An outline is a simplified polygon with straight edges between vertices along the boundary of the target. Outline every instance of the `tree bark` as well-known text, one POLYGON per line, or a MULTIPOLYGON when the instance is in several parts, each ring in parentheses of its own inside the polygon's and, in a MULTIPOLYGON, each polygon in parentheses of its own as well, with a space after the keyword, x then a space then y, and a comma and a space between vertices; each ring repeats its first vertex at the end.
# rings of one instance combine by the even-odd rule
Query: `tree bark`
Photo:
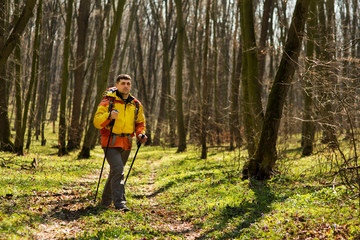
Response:
MULTIPOLYGON (((14 152, 18 152, 20 150, 16 149, 16 146, 19 146, 19 141, 21 140, 22 118, 22 101, 21 80, 21 56, 20 43, 20 39, 18 39, 18 43, 16 45, 14 54, 15 56, 16 61, 15 70, 15 86, 16 114, 15 127, 16 131, 14 147, 14 152)), ((19 4, 17 0, 15 7, 15 16, 18 16, 20 10, 19 9, 19 4)))
MULTIPOLYGON (((139 73, 139 88, 138 95, 139 93, 139 98, 145 107, 144 113, 146 119, 150 119, 150 105, 151 105, 148 92, 147 91, 147 85, 145 79, 145 74, 144 65, 143 67, 144 60, 142 51, 142 40, 139 20, 136 17, 135 21, 136 37, 136 51, 138 63, 139 73)), ((147 144, 151 144, 152 139, 151 135, 152 131, 152 126, 150 121, 147 121, 146 126, 146 133, 148 137, 147 144)))
POLYGON ((39 81, 39 76, 38 72, 39 68, 39 63, 40 57, 39 59, 40 45, 41 28, 42 10, 42 4, 43 4, 42 0, 39 0, 37 11, 36 21, 35 28, 35 37, 33 51, 33 57, 34 67, 31 71, 35 73, 32 73, 32 77, 34 77, 35 84, 32 93, 30 92, 27 94, 32 94, 30 113, 30 115, 28 123, 25 122, 23 126, 25 128, 26 124, 28 124, 28 133, 27 138, 26 149, 30 148, 32 134, 32 130, 34 126, 33 121, 34 123, 35 113, 35 108, 37 92, 39 81))
POLYGON ((164 133, 165 123, 164 125, 166 115, 166 111, 165 111, 167 104, 169 100, 167 94, 168 85, 170 82, 170 62, 169 58, 170 52, 170 25, 172 13, 172 8, 167 6, 165 10, 166 16, 165 23, 159 12, 156 12, 156 7, 152 4, 152 11, 155 18, 160 29, 163 49, 162 64, 161 89, 160 90, 160 110, 158 115, 157 124, 154 137, 153 138, 153 146, 161 145, 160 144, 161 133, 164 133))
POLYGON ((271 16, 273 4, 274 0, 265 0, 263 9, 263 13, 261 27, 261 31, 259 43, 258 54, 259 67, 258 70, 258 78, 260 83, 263 83, 263 77, 265 69, 266 61, 267 50, 266 49, 266 42, 268 34, 269 22, 269 20, 271 16))
POLYGON ((336 142, 337 142, 335 130, 335 120, 333 114, 333 110, 334 108, 332 99, 334 98, 332 91, 328 91, 329 87, 334 90, 336 82, 336 68, 332 60, 335 55, 334 22, 334 0, 330 0, 326 1, 327 6, 325 11, 324 4, 324 0, 320 0, 318 3, 319 13, 319 31, 320 36, 319 44, 325 48, 320 53, 319 58, 322 62, 321 66, 317 67, 320 72, 323 77, 324 75, 323 81, 321 81, 319 85, 321 86, 320 92, 321 100, 323 106, 320 113, 324 121, 322 122, 323 130, 322 143, 325 143, 332 147, 336 147, 336 142))
MULTIPOLYGON (((98 78, 97 85, 97 91, 95 100, 95 104, 92 111, 91 122, 96 112, 97 107, 100 102, 102 98, 102 94, 106 89, 110 68, 115 46, 116 38, 120 27, 124 6, 127 0, 118 0, 117 8, 114 14, 114 21, 111 27, 110 33, 106 41, 105 57, 102 63, 101 73, 98 78)), ((90 124, 88 128, 84 139, 84 143, 81 151, 78 157, 87 158, 90 156, 90 150, 97 131, 93 124, 90 124)))
POLYGON ((241 22, 241 29, 243 44, 243 71, 242 76, 243 114, 244 124, 249 156, 251 158, 254 154, 256 147, 257 141, 263 122, 263 112, 261 100, 261 87, 258 80, 258 66, 257 51, 254 27, 253 6, 251 0, 241 0, 240 6, 241 10, 240 18, 241 22))
POLYGON ((284 51, 269 97, 268 101, 259 143, 256 150, 255 156, 243 167, 243 174, 244 178, 250 177, 262 180, 263 179, 269 179, 277 158, 276 148, 276 144, 280 122, 285 101, 295 70, 299 55, 303 36, 302 36, 306 20, 309 0, 297 0, 292 19, 284 51))
POLYGON ((14 146, 10 138, 10 123, 8 118, 7 91, 7 82, 5 78, 6 72, 6 63, 8 58, 14 49, 24 31, 25 28, 29 20, 32 15, 32 11, 36 3, 36 0, 28 0, 25 5, 21 14, 15 25, 10 32, 12 33, 10 34, 5 41, 7 25, 5 16, 9 13, 6 12, 8 8, 6 0, 1 2, 2 5, 0 11, 6 13, 2 15, 0 35, 1 35, 0 48, 0 122, 2 123, 0 126, 0 150, 8 151, 12 151, 14 146))
POLYGON ((90 0, 81 0, 80 2, 78 18, 77 19, 78 26, 77 39, 77 47, 75 69, 74 88, 73 103, 71 119, 71 124, 69 134, 69 138, 67 148, 70 151, 76 149, 80 147, 81 138, 79 138, 83 135, 79 133, 82 129, 80 126, 81 107, 82 93, 84 82, 84 71, 85 67, 86 47, 87 43, 86 41, 87 37, 89 17, 90 11, 90 0))
POLYGON ((315 33, 317 25, 316 23, 317 19, 317 11, 316 7, 318 2, 314 0, 310 2, 309 11, 309 16, 307 24, 307 36, 308 38, 306 48, 306 71, 308 72, 305 76, 305 80, 303 84, 304 88, 303 90, 304 106, 304 116, 302 126, 302 140, 301 144, 302 148, 302 155, 307 156, 311 155, 313 150, 313 145, 315 133, 315 124, 313 118, 314 113, 313 108, 313 86, 309 72, 311 72, 312 64, 314 56, 315 40, 315 33))
POLYGON ((72 19, 73 4, 73 0, 68 0, 65 28, 64 44, 63 51, 63 56, 62 77, 61 92, 60 107, 59 130, 59 148, 58 155, 61 156, 68 153, 66 146, 66 128, 67 130, 66 123, 66 108, 67 92, 69 77, 69 64, 70 42, 70 34, 72 19))
POLYGON ((236 50, 237 48, 237 41, 238 19, 240 11, 240 4, 239 6, 240 1, 238 1, 236 14, 235 17, 235 30, 233 36, 233 64, 231 84, 231 93, 230 100, 231 98, 230 107, 229 125, 230 129, 230 149, 231 151, 235 149, 234 142, 235 141, 237 147, 240 147, 241 141, 239 114, 239 109, 238 104, 240 84, 240 75, 237 73, 240 73, 241 63, 242 53, 241 48, 241 44, 240 44, 238 55, 236 50))
POLYGON ((186 137, 184 124, 183 109, 182 93, 183 89, 182 83, 183 79, 182 73, 183 69, 184 55, 184 49, 183 45, 184 39, 184 34, 185 28, 183 20, 183 14, 181 0, 175 0, 176 5, 177 17, 177 46, 176 53, 177 59, 176 64, 177 62, 176 69, 176 113, 177 119, 178 141, 178 146, 177 153, 185 151, 186 147, 186 137))
POLYGON ((11 33, 4 44, 0 46, 0 64, 1 68, 6 62, 9 56, 12 52, 14 49, 17 42, 20 38, 23 33, 26 26, 33 13, 32 12, 34 7, 36 3, 36 0, 27 0, 24 8, 18 20, 12 30, 10 31, 11 33))
POLYGON ((210 29, 210 9, 211 1, 207 0, 206 8, 205 27, 205 37, 204 42, 203 61, 202 66, 203 68, 202 73, 203 89, 203 93, 201 119, 201 144, 202 148, 201 159, 207 159, 207 138, 209 111, 209 105, 211 85, 211 81, 208 74, 208 52, 210 29))

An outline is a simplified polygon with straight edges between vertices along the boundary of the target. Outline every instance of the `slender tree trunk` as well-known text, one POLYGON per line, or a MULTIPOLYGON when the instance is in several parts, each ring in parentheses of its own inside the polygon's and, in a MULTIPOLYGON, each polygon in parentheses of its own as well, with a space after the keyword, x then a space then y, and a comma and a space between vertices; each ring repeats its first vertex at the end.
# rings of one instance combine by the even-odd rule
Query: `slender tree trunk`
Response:
MULTIPOLYGON (((241 62, 241 61, 240 60, 242 56, 242 52, 240 50, 237 57, 236 51, 237 47, 237 36, 238 24, 238 20, 240 9, 239 5, 240 1, 238 1, 236 14, 235 17, 235 30, 233 36, 233 64, 231 84, 231 95, 229 123, 230 129, 230 149, 231 151, 235 149, 234 142, 235 140, 238 148, 242 142, 238 141, 241 139, 240 134, 239 109, 238 104, 239 93, 240 81, 240 76, 237 76, 237 62, 241 62)), ((240 63, 240 68, 242 64, 240 63)), ((241 43, 240 46, 241 49, 241 43)))
POLYGON ((123 64, 125 57, 126 50, 128 49, 128 44, 131 33, 131 32, 133 29, 133 25, 139 5, 137 1, 133 1, 133 4, 131 10, 131 15, 130 17, 125 40, 123 44, 122 50, 120 55, 119 66, 119 71, 117 72, 121 73, 122 72, 123 64))
MULTIPOLYGON (((20 38, 23 33, 26 26, 29 20, 33 13, 32 12, 34 7, 36 3, 36 0, 28 0, 18 20, 12 30, 10 35, 6 40, 0 47, 0 67, 4 66, 9 56, 12 52, 14 49, 17 42, 20 38)), ((4 5, 5 9, 7 9, 6 5, 4 5)))
POLYGON ((71 124, 69 134, 69 139, 67 147, 69 151, 80 147, 81 137, 80 131, 83 129, 80 126, 81 107, 82 93, 83 88, 86 51, 88 26, 90 10, 90 0, 80 0, 79 13, 77 20, 78 25, 77 40, 77 47, 75 69, 74 89, 71 120, 71 124))
MULTIPOLYGON (((102 63, 101 74, 98 79, 97 84, 97 92, 91 118, 91 122, 96 112, 97 107, 101 100, 103 91, 105 90, 108 82, 108 78, 112 59, 114 51, 116 40, 117 35, 120 27, 124 6, 126 2, 125 0, 118 0, 116 12, 114 14, 114 21, 111 27, 110 33, 107 39, 106 43, 105 55, 104 59, 102 63)), ((93 124, 90 124, 88 129, 86 133, 84 143, 81 151, 78 157, 87 158, 90 156, 90 150, 93 144, 94 139, 96 136, 96 129, 93 124)))
POLYGON ((170 70, 169 55, 170 47, 169 49, 170 43, 170 18, 167 17, 166 20, 164 29, 161 28, 162 24, 157 23, 160 25, 160 29, 162 36, 163 53, 162 60, 162 75, 161 79, 160 102, 160 109, 157 121, 157 124, 153 141, 153 145, 160 145, 160 141, 161 133, 164 132, 165 124, 164 125, 166 113, 167 112, 162 110, 167 108, 166 107, 168 100, 167 92, 168 86, 170 82, 170 70))
POLYGON ((68 153, 66 146, 66 131, 67 127, 66 122, 66 108, 67 92, 69 77, 69 64, 70 42, 70 35, 72 19, 73 4, 73 0, 68 0, 67 9, 65 28, 64 44, 63 53, 62 79, 61 90, 60 110, 59 131, 59 150, 58 155, 61 156, 68 153))
POLYGON ((58 66, 59 60, 58 62, 59 54, 60 41, 57 41, 57 44, 55 44, 55 52, 54 56, 56 56, 52 64, 53 73, 52 74, 52 78, 53 82, 52 87, 53 90, 51 102, 51 108, 50 121, 52 121, 53 129, 53 133, 55 133, 55 125, 57 118, 58 110, 60 101, 61 87, 61 81, 57 79, 57 70, 56 66, 58 66))
MULTIPOLYGON (((21 80, 21 57, 20 42, 18 38, 18 42, 16 45, 14 54, 15 54, 16 63, 15 68, 15 87, 16 109, 16 115, 15 126, 16 132, 14 148, 14 152, 16 152, 21 151, 15 147, 20 145, 19 141, 21 140, 22 118, 22 101, 21 80)), ((19 1, 15 2, 15 16, 18 16, 19 12, 20 12, 19 7, 19 1)))
POLYGON ((181 0, 175 0, 176 5, 177 17, 177 34, 178 32, 177 40, 177 46, 176 53, 177 57, 176 74, 176 113, 177 119, 178 141, 178 146, 177 153, 185 151, 186 147, 186 137, 184 125, 183 112, 183 108, 182 93, 183 89, 182 84, 183 79, 182 74, 183 69, 184 53, 183 47, 185 27, 183 21, 183 14, 181 0))
POLYGON ((335 131, 333 111, 334 108, 332 100, 334 96, 333 96, 331 91, 328 91, 329 85, 331 89, 335 87, 336 81, 336 68, 332 60, 335 55, 335 51, 334 30, 334 0, 330 0, 326 1, 327 7, 327 15, 324 6, 324 0, 320 0, 318 6, 319 10, 320 38, 319 42, 320 46, 324 46, 325 50, 321 51, 319 59, 323 62, 318 68, 325 80, 321 82, 321 100, 324 106, 321 110, 321 115, 324 120, 323 125, 323 133, 322 142, 328 144, 332 147, 336 147, 336 140, 337 142, 335 131))
POLYGON ((57 9, 57 4, 54 9, 50 8, 45 5, 44 13, 45 12, 53 14, 49 18, 50 23, 47 24, 48 28, 47 32, 49 37, 43 39, 43 43, 46 49, 44 56, 44 62, 40 65, 44 67, 44 74, 45 81, 44 85, 44 90, 41 103, 45 103, 42 108, 41 125, 41 146, 46 146, 45 128, 45 124, 47 120, 47 109, 50 97, 50 84, 49 84, 52 80, 53 73, 51 71, 51 67, 54 60, 52 56, 54 51, 53 51, 55 40, 55 36, 57 29, 58 23, 58 19, 56 15, 57 9))
MULTIPOLYGON (((95 20, 95 27, 94 27, 96 34, 95 49, 91 60, 90 73, 89 75, 90 77, 88 85, 86 89, 86 92, 83 100, 81 117, 80 124, 81 129, 80 132, 81 135, 80 138, 81 139, 83 135, 83 130, 88 124, 89 113, 90 101, 92 94, 96 77, 96 72, 101 72, 100 67, 101 58, 100 54, 103 48, 103 39, 102 41, 103 36, 104 22, 108 17, 110 10, 110 6, 109 2, 105 7, 103 17, 101 15, 101 0, 96 0, 95 5, 95 9, 98 14, 96 15, 95 20)), ((89 148, 84 149, 83 147, 79 157, 89 158, 89 148), (81 155, 83 151, 85 155, 83 156, 81 155)), ((85 138, 84 145, 87 141, 85 138)), ((90 125, 92 125, 92 121, 90 121, 90 125)), ((96 131, 94 127, 92 131, 96 131)), ((91 146, 88 143, 87 146, 91 146)))
POLYGON ((250 158, 254 155, 259 134, 260 133, 263 121, 263 112, 261 100, 261 87, 258 80, 258 66, 257 51, 254 27, 253 6, 251 0, 241 0, 240 6, 241 10, 240 18, 241 22, 241 30, 243 42, 243 67, 242 80, 243 110, 244 108, 243 114, 244 124, 249 156, 250 158))
POLYGON ((269 97, 268 101, 259 143, 256 150, 255 156, 243 168, 244 178, 251 177, 258 179, 266 179, 270 177, 277 158, 276 148, 276 144, 280 122, 285 101, 295 70, 302 43, 303 34, 309 2, 311 0, 297 0, 284 51, 269 97))
POLYGON ((202 148, 201 159, 207 159, 207 138, 209 111, 209 102, 211 85, 211 81, 208 74, 208 48, 209 44, 210 26, 210 9, 211 1, 207 0, 206 10, 205 29, 204 49, 203 56, 203 61, 202 65, 203 69, 202 71, 203 91, 203 97, 202 106, 203 104, 201 115, 201 142, 202 148))
POLYGON ((39 68, 39 63, 40 57, 39 59, 40 45, 41 28, 42 10, 42 0, 39 0, 37 11, 35 30, 35 36, 33 52, 33 60, 35 63, 34 74, 31 75, 34 77, 35 84, 34 87, 32 94, 31 106, 30 111, 30 115, 28 123, 23 123, 25 124, 23 125, 28 124, 28 133, 27 138, 26 149, 30 148, 31 139, 32 135, 32 130, 34 126, 33 121, 34 123, 35 113, 35 106, 36 102, 37 90, 39 82, 39 76, 38 72, 39 68))
POLYGON ((32 15, 32 11, 36 3, 36 0, 28 0, 20 16, 12 30, 10 31, 11 33, 8 38, 6 38, 7 20, 7 10, 8 8, 6 0, 1 2, 2 5, 0 9, 5 14, 2 14, 0 30, 0 69, 0 122, 3 124, 0 124, 0 150, 9 151, 13 151, 13 144, 10 139, 10 123, 8 118, 7 91, 7 82, 5 78, 6 74, 6 65, 8 57, 12 53, 22 34, 23 33, 28 21, 32 15))
MULTIPOLYGON (((7 62, 5 61, 2 63, 0 63, 0 124, 0 151, 13 151, 13 144, 10 138, 10 122, 8 116, 8 106, 7 101, 8 97, 7 88, 8 82, 6 78, 7 68, 7 62)), ((0 50, 5 45, 8 32, 7 33, 8 26, 7 17, 9 13, 8 10, 8 1, 0 1, 0 10, 1 14, 0 23, 0 50)))
POLYGON ((312 65, 311 63, 314 59, 314 51, 315 43, 314 45, 315 37, 315 33, 317 25, 316 23, 317 19, 317 11, 316 7, 318 2, 314 0, 310 2, 309 11, 309 16, 307 24, 307 37, 308 37, 306 49, 306 56, 307 60, 306 65, 306 71, 308 72, 305 76, 305 80, 303 84, 304 88, 303 90, 304 106, 304 120, 302 124, 302 140, 301 144, 302 148, 302 155, 307 156, 311 155, 313 150, 313 145, 315 133, 315 124, 313 120, 314 111, 313 110, 313 86, 310 73, 312 65))
MULTIPOLYGON (((41 4, 39 4, 40 8, 38 8, 39 12, 37 14, 35 30, 35 36, 33 46, 34 51, 33 52, 31 68, 31 72, 30 81, 27 93, 26 95, 24 111, 21 127, 21 130, 19 138, 18 145, 15 146, 16 153, 20 155, 23 155, 24 138, 27 124, 28 124, 28 120, 29 108, 30 103, 33 92, 34 90, 34 94, 36 94, 36 90, 37 89, 33 90, 35 83, 35 87, 37 85, 36 83, 37 79, 36 78, 37 74, 36 73, 38 64, 38 60, 39 38, 39 31, 41 14, 41 4)), ((29 129, 33 126, 29 125, 29 129)), ((30 118, 34 117, 30 115, 30 118)))
MULTIPOLYGON (((150 119, 150 101, 145 79, 145 74, 144 65, 143 67, 144 60, 142 51, 142 41, 140 25, 138 19, 138 18, 135 19, 136 39, 136 49, 138 63, 139 73, 139 90, 138 94, 141 101, 145 107, 144 113, 146 119, 150 119)), ((148 139, 147 144, 151 144, 152 139, 151 135, 152 131, 152 127, 151 123, 147 120, 146 127, 146 133, 148 137, 148 139)))
POLYGON ((221 122, 220 117, 220 107, 218 103, 219 98, 220 99, 219 95, 218 82, 218 51, 217 40, 218 42, 217 35, 217 1, 213 1, 212 10, 213 31, 213 45, 214 53, 213 51, 214 57, 214 67, 213 65, 214 71, 214 75, 213 73, 214 81, 214 94, 213 103, 214 109, 215 121, 216 127, 215 125, 216 142, 219 146, 221 141, 220 136, 220 126, 221 122))
POLYGON ((258 54, 259 67, 258 69, 259 73, 258 74, 258 78, 260 83, 263 83, 263 77, 265 69, 266 61, 267 50, 266 49, 266 42, 268 34, 269 22, 269 20, 271 16, 273 4, 274 0, 265 0, 263 9, 263 13, 261 27, 261 31, 259 43, 258 54))

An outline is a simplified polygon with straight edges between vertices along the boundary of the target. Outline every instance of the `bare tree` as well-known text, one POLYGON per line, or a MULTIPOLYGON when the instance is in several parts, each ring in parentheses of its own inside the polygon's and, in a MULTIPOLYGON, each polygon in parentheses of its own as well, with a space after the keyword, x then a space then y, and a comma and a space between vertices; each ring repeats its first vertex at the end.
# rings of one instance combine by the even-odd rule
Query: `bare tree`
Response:
POLYGON ((80 147, 81 138, 82 134, 80 134, 81 128, 79 123, 81 114, 81 106, 82 94, 84 82, 84 74, 86 54, 86 49, 87 41, 86 43, 88 28, 89 16, 91 1, 89 0, 81 0, 80 2, 78 18, 77 19, 78 26, 77 43, 77 47, 75 69, 74 90, 71 119, 71 124, 69 134, 69 138, 67 147, 69 151, 70 150, 80 147))
POLYGON ((258 143, 255 154, 243 168, 243 174, 245 178, 250 177, 261 179, 265 179, 269 178, 277 159, 276 144, 280 122, 282 116, 282 112, 286 97, 294 74, 300 51, 302 42, 302 36, 306 20, 309 0, 297 0, 292 19, 283 55, 269 96, 259 143, 258 143))
POLYGON ((176 5, 177 17, 177 48, 176 52, 177 56, 176 75, 176 113, 177 119, 178 141, 178 147, 177 152, 181 152, 185 151, 186 147, 186 137, 184 124, 183 109, 183 103, 182 99, 183 95, 183 74, 182 76, 183 69, 184 53, 184 49, 183 45, 185 28, 183 18, 183 12, 182 7, 181 0, 175 0, 176 5))
MULTIPOLYGON (((7 27, 6 18, 1 19, 1 24, 0 31, 2 31, 0 44, 0 122, 3 124, 0 124, 0 150, 11 151, 13 147, 13 144, 10 139, 10 125, 8 117, 7 95, 7 82, 5 78, 6 72, 6 63, 8 58, 13 51, 29 20, 32 15, 32 11, 36 3, 36 0, 28 0, 25 5, 21 14, 15 25, 11 30, 11 34, 10 34, 5 41, 6 31, 7 27)), ((2 1, 1 11, 4 11, 3 16, 7 16, 8 12, 4 12, 9 8, 6 7, 6 1, 2 1)))

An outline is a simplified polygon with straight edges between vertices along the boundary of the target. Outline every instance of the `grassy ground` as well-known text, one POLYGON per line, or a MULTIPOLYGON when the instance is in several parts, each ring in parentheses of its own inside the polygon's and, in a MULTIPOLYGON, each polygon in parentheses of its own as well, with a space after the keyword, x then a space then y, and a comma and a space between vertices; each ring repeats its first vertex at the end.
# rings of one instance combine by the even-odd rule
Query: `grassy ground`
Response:
MULTIPOLYGON (((326 174, 329 170, 324 155, 319 154, 309 157, 300 157, 300 150, 288 146, 289 150, 281 152, 276 174, 271 180, 264 182, 241 180, 241 169, 245 161, 246 151, 227 152, 222 149, 210 148, 208 160, 199 160, 200 150, 191 145, 185 153, 175 154, 176 148, 141 147, 127 184, 127 192, 128 206, 133 210, 125 214, 113 209, 103 209, 94 204, 94 197, 103 157, 102 151, 98 146, 92 153, 92 159, 78 161, 76 152, 61 158, 57 156, 57 149, 50 146, 40 147, 36 141, 28 154, 22 157, 0 151, 0 179, 1 183, 0 196, 0 239, 171 239, 360 239, 359 209, 356 201, 352 199, 346 189, 326 174)), ((109 170, 107 163, 100 187, 100 196, 109 170)))

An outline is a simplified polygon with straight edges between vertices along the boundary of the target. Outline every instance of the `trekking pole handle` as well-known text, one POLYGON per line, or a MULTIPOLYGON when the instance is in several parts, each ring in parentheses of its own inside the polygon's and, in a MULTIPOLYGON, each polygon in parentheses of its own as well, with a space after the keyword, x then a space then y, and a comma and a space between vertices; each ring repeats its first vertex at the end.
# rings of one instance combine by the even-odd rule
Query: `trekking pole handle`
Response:
MULTIPOLYGON (((142 143, 138 140, 137 143, 138 148, 142 143)), ((147 135, 143 134, 140 134, 142 135, 141 138, 142 139, 147 135)))

